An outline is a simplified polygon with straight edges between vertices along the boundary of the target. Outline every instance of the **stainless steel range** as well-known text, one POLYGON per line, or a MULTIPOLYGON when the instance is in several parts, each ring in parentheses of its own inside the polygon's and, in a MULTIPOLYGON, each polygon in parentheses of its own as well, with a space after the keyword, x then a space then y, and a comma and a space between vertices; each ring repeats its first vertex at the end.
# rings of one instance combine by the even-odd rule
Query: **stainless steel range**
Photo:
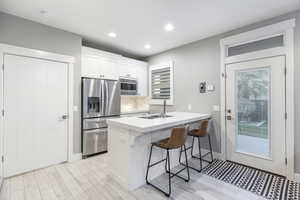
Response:
POLYGON ((106 119, 120 116, 120 86, 119 81, 114 80, 110 80, 91 78, 87 78, 83 77, 82 80, 82 148, 83 156, 86 157, 90 155, 107 151, 107 133, 108 135, 106 119))

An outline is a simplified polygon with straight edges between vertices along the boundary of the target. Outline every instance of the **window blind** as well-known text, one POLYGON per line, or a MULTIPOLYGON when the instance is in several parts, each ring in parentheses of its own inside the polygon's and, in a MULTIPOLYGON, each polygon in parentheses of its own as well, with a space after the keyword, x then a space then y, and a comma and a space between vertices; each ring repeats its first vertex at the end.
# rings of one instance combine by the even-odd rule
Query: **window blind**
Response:
POLYGON ((170 67, 165 67, 167 68, 156 69, 151 71, 151 84, 152 92, 151 90, 152 95, 152 99, 170 99, 170 80, 171 72, 170 67))

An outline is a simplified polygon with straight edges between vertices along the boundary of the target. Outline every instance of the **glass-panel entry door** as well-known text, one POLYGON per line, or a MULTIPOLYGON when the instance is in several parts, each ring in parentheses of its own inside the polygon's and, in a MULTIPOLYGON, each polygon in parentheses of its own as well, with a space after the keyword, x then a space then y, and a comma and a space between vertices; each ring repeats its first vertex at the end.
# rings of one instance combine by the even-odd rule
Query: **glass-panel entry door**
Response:
POLYGON ((286 175, 285 154, 285 75, 284 71, 285 67, 285 56, 277 56, 279 57, 268 58, 238 63, 230 64, 226 66, 226 132, 227 136, 226 147, 226 153, 227 159, 236 162, 250 166, 282 175, 286 175))

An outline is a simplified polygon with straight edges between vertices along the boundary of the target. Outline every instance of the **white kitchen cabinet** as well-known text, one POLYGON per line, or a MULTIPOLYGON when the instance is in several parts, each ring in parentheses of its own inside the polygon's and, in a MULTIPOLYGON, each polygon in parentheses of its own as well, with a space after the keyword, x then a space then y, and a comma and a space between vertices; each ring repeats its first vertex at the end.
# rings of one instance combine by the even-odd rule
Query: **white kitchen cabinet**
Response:
POLYGON ((102 78, 109 79, 113 79, 118 80, 119 78, 118 69, 119 61, 121 57, 121 55, 113 54, 90 48, 86 47, 82 47, 82 77, 102 78))
POLYGON ((82 47, 82 74, 81 72, 82 77, 101 78, 118 80, 121 77, 125 77, 136 79, 138 82, 138 96, 148 96, 148 62, 139 61, 134 59, 123 57, 123 56, 87 47, 82 47))
POLYGON ((101 58, 83 57, 82 60, 82 76, 85 77, 100 78, 111 79, 115 79, 117 80, 119 78, 117 68, 117 63, 116 63, 113 61, 108 60, 101 58))
POLYGON ((120 61, 119 69, 119 73, 121 77, 126 77, 136 79, 138 82, 138 95, 141 96, 148 96, 148 63, 146 62, 136 60, 128 58, 123 57, 121 63, 120 61))
POLYGON ((148 64, 146 63, 142 63, 138 65, 137 64, 136 73, 137 71, 138 87, 138 92, 140 96, 148 96, 148 64))

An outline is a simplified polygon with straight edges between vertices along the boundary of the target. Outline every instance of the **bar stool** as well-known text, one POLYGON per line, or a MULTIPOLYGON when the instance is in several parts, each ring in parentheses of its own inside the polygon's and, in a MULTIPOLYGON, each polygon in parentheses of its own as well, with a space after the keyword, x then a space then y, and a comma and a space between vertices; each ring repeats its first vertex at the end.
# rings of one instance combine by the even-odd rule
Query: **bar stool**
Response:
MULTIPOLYGON (((200 169, 197 169, 193 167, 190 166, 188 167, 198 172, 201 172, 203 168, 202 161, 209 163, 212 163, 213 161, 213 157, 211 141, 210 136, 208 132, 208 128, 209 122, 211 119, 206 119, 208 120, 203 120, 200 124, 199 128, 197 129, 192 130, 188 132, 188 136, 192 136, 193 137, 192 144, 190 147, 186 148, 186 150, 191 149, 191 157, 197 159, 199 159, 200 163, 200 169), (209 152, 208 152, 203 155, 201 153, 201 149, 200 138, 206 137, 205 136, 209 137, 208 138, 209 146, 209 152), (194 143, 195 138, 199 139, 198 140, 199 156, 200 157, 193 155, 194 143), (211 160, 206 160, 205 157, 209 155, 210 153, 211 160)), ((181 147, 179 159, 180 164, 185 166, 185 164, 181 162, 181 155, 184 150, 181 147)))
POLYGON ((185 144, 187 136, 188 128, 189 127, 184 127, 186 128, 173 128, 170 137, 151 144, 151 148, 149 158, 147 169, 146 178, 146 183, 163 193, 168 197, 171 195, 171 179, 175 176, 182 179, 187 182, 190 180, 189 168, 188 166, 187 157, 187 153, 185 144), (166 192, 161 189, 157 186, 149 182, 148 179, 149 169, 154 166, 164 161, 165 161, 165 170, 168 175, 168 182, 169 188, 168 192, 166 192), (176 172, 171 172, 170 165, 170 156, 169 151, 171 150, 178 149, 180 148, 184 148, 183 153, 184 150, 186 160, 184 168, 176 172), (152 153, 153 147, 157 147, 166 150, 167 152, 166 158, 152 164, 150 164, 151 162, 152 153), (188 177, 187 179, 179 175, 178 174, 184 170, 185 170, 186 168, 188 177))

